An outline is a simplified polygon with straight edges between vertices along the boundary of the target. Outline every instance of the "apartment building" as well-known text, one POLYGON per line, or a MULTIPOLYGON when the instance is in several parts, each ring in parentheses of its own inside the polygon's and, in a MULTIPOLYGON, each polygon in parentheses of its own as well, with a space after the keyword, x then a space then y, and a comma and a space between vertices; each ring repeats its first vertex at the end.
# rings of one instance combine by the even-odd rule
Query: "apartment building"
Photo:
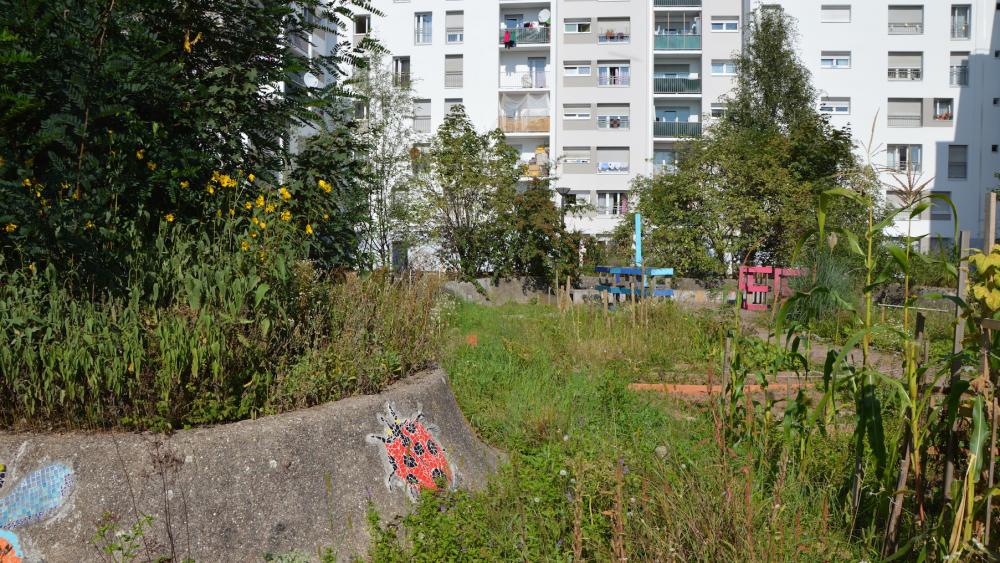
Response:
MULTIPOLYGON (((874 138, 871 159, 881 169, 889 203, 898 202, 902 194, 899 186, 925 186, 925 190, 949 195, 959 209, 960 228, 972 231, 973 247, 982 245, 984 194, 1000 185, 994 175, 1000 168, 1000 49, 997 12, 1000 4, 994 0, 916 1, 785 0, 755 3, 752 7, 778 4, 798 20, 800 56, 811 71, 820 96, 819 109, 829 115, 836 126, 850 126, 860 145, 874 138)), ((913 235, 932 235, 923 241, 924 250, 937 244, 938 237, 949 245, 955 233, 949 208, 938 204, 919 216, 913 226, 913 235)), ((896 235, 906 235, 903 223, 896 224, 896 235)))
POLYGON ((535 177, 551 177, 557 202, 590 202, 593 211, 567 218, 568 227, 601 237, 607 236, 629 208, 628 194, 633 178, 675 164, 674 145, 683 138, 701 135, 704 120, 721 110, 717 99, 732 87, 732 53, 740 50, 743 0, 376 0, 373 4, 385 17, 361 15, 355 21, 355 40, 370 32, 391 52, 391 73, 412 85, 416 102, 414 128, 430 135, 453 105, 461 102, 479 130, 500 127, 522 156, 525 185, 535 177))

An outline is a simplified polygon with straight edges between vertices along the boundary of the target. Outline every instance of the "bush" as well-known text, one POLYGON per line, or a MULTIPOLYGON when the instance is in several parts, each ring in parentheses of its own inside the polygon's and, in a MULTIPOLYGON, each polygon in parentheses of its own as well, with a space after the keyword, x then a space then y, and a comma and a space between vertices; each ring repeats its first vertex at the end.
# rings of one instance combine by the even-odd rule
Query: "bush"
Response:
POLYGON ((378 277, 348 277, 340 284, 304 259, 308 250, 302 232, 279 220, 265 229, 245 218, 202 225, 200 231, 163 223, 147 259, 130 263, 127 290, 121 295, 109 292, 86 296, 70 271, 60 272, 53 264, 38 272, 27 268, 0 274, 0 339, 7 344, 0 351, 0 422, 6 427, 85 426, 165 429, 242 419, 332 400, 355 393, 375 392, 390 383, 433 362, 441 324, 436 298, 437 280, 425 277, 409 284, 378 277))

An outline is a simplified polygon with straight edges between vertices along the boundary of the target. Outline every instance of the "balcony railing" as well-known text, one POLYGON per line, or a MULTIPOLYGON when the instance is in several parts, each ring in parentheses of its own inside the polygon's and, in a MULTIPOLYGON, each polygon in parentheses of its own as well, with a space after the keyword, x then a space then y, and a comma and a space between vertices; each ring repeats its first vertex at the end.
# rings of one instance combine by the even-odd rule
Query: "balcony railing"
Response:
POLYGON ((909 80, 922 80, 922 69, 913 67, 903 67, 899 68, 888 68, 888 80, 900 80, 904 81, 909 80))
POLYGON ((464 75, 463 71, 445 71, 445 88, 459 88, 463 87, 464 75))
POLYGON ((398 87, 405 88, 409 88, 411 85, 411 76, 409 72, 396 72, 393 76, 393 84, 398 87))
POLYGON ((922 127, 922 117, 918 115, 889 115, 887 118, 889 127, 922 127))
POLYGON ((969 24, 952 24, 951 29, 951 39, 969 39, 971 36, 971 30, 969 24))
POLYGON ((550 43, 551 31, 549 27, 533 27, 531 28, 517 28, 499 31, 499 43, 503 45, 506 32, 509 31, 511 40, 516 44, 546 44, 550 43))
POLYGON ((415 30, 414 35, 414 43, 417 45, 432 44, 432 30, 415 30))
POLYGON ((599 115, 597 118, 597 125, 598 129, 617 129, 628 130, 630 127, 630 116, 617 116, 599 115))
POLYGON ((620 74, 618 75, 607 75, 599 77, 598 86, 630 86, 630 75, 626 74, 620 74))
POLYGON ((902 174, 919 174, 922 170, 922 165, 920 161, 912 162, 903 161, 905 162, 897 163, 890 162, 886 167, 886 171, 902 174))
POLYGON ((923 22, 902 22, 898 23, 888 23, 888 32, 891 34, 923 34, 923 22))
POLYGON ((623 31, 612 31, 610 30, 598 35, 598 43, 628 43, 630 40, 630 31, 626 29, 623 31))
POLYGON ((423 115, 418 115, 413 117, 414 124, 412 129, 416 132, 430 132, 431 128, 431 117, 423 115))
POLYGON ((549 176, 549 166, 544 164, 534 164, 522 162, 523 171, 522 176, 530 178, 543 178, 549 176))
POLYGON ((446 41, 451 44, 460 43, 464 43, 464 28, 458 27, 460 28, 446 28, 446 41))
POLYGON ((500 116, 499 120, 499 124, 502 131, 506 133, 548 133, 550 129, 550 116, 511 117, 500 116))
POLYGON ((654 93, 659 94, 694 94, 701 93, 701 79, 691 78, 654 78, 654 93))
POLYGON ((671 35, 665 34, 654 34, 654 48, 657 50, 697 50, 701 49, 702 43, 702 38, 700 34, 671 35))
POLYGON ((702 124, 699 122, 654 122, 654 137, 669 138, 694 137, 700 137, 702 133, 702 124))
POLYGON ((955 86, 967 86, 969 79, 969 70, 968 66, 962 65, 960 66, 952 66, 950 69, 950 85, 955 86))
POLYGON ((655 0, 654 5, 656 7, 698 7, 702 6, 702 0, 655 0))
POLYGON ((525 71, 523 72, 512 72, 514 73, 501 72, 499 76, 499 87, 503 89, 544 89, 550 87, 550 79, 548 71, 525 71))

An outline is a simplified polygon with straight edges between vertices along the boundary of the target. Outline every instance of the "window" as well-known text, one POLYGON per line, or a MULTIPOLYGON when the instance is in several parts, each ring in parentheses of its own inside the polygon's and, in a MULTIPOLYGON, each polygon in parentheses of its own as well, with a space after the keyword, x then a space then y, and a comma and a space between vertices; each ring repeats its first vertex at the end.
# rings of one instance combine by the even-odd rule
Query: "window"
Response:
POLYGON ((564 76, 592 76, 592 67, 588 64, 579 64, 574 63, 564 65, 564 76))
POLYGON ((849 115, 851 112, 851 99, 848 97, 823 97, 820 101, 819 109, 820 113, 836 115, 849 115))
POLYGON ((450 44, 458 44, 464 42, 464 11, 450 11, 446 13, 446 42, 450 44))
POLYGON ((888 101, 887 119, 889 127, 918 127, 922 126, 923 103, 922 99, 890 98, 888 101))
POLYGON ((934 101, 934 119, 941 121, 952 121, 954 118, 954 100, 951 98, 936 98, 934 101))
POLYGON ((369 108, 368 104, 366 100, 355 100, 353 104, 353 117, 355 121, 367 121, 369 114, 369 108))
POLYGON ((598 104, 597 125, 598 129, 613 129, 628 130, 630 127, 630 110, 629 105, 614 105, 608 104, 606 105, 598 104))
POLYGON ((450 98, 444 100, 444 114, 447 115, 453 111, 457 106, 464 106, 462 98, 450 98))
POLYGON ((590 33, 592 29, 592 22, 588 19, 579 19, 571 20, 567 19, 564 24, 564 29, 565 33, 590 33))
POLYGON ((922 76, 923 54, 919 52, 890 52, 888 58, 888 72, 887 76, 889 80, 921 80, 922 76))
POLYGON ((734 32, 738 31, 739 23, 739 16, 712 16, 711 23, 711 31, 716 32, 734 32))
POLYGON ((630 86, 630 66, 626 63, 602 63, 598 63, 599 78, 598 82, 599 86, 630 86))
POLYGON ((414 101, 414 131, 423 133, 431 131, 431 100, 427 99, 418 99, 414 101))
POLYGON ((948 145, 948 179, 966 179, 968 170, 968 145, 948 145))
POLYGON ((598 43, 626 43, 630 42, 630 18, 598 18, 598 43))
POLYGON ((584 104, 565 104, 563 107, 563 118, 566 120, 587 120, 591 119, 591 106, 584 104))
POLYGON ((629 147, 597 147, 598 174, 623 174, 629 171, 629 147))
POLYGON ((597 209, 599 214, 604 215, 620 215, 628 213, 628 194, 623 192, 598 192, 598 196, 597 209))
POLYGON ((674 150, 662 149, 655 149, 654 151, 653 164, 657 171, 669 173, 675 172, 677 168, 677 162, 676 153, 674 150))
POLYGON ((711 72, 713 76, 734 76, 736 73, 735 63, 730 60, 711 60, 711 72))
POLYGON ((971 5, 953 5, 951 8, 951 39, 969 39, 971 36, 971 5))
POLYGON ((923 6, 889 6, 888 27, 889 34, 923 34, 923 6))
POLYGON ((463 55, 445 55, 445 75, 444 79, 446 88, 459 88, 463 87, 463 76, 464 64, 463 55))
POLYGON ((821 67, 825 69, 846 69, 851 67, 851 52, 845 52, 823 51, 821 54, 821 67))
MULTIPOLYGON (((946 202, 936 198, 932 199, 930 220, 948 220, 952 219, 952 214, 950 205, 946 202)), ((951 199, 951 191, 940 191, 934 190, 933 195, 941 195, 951 199)))
POLYGON ((893 171, 902 173, 911 172, 920 173, 922 165, 922 145, 894 145, 890 144, 887 148, 887 168, 893 171))
POLYGON ((371 31, 370 22, 370 15, 359 15, 354 17, 354 34, 359 35, 367 34, 371 31))
POLYGON ((825 23, 849 23, 851 20, 851 5, 821 5, 821 21, 825 23))
POLYGON ((969 82, 969 68, 968 64, 969 52, 952 52, 950 58, 950 86, 967 86, 969 82))
POLYGON ((404 88, 408 88, 411 84, 410 65, 410 59, 407 55, 403 57, 393 57, 393 79, 396 86, 404 88))
POLYGON ((724 116, 726 109, 725 104, 721 103, 712 103, 710 107, 710 116, 714 118, 721 118, 724 116))
POLYGON ((414 17, 414 43, 417 45, 421 45, 430 44, 432 41, 432 13, 416 13, 414 17))
POLYGON ((591 160, 591 149, 588 147, 564 147, 564 163, 571 164, 590 164, 591 160))

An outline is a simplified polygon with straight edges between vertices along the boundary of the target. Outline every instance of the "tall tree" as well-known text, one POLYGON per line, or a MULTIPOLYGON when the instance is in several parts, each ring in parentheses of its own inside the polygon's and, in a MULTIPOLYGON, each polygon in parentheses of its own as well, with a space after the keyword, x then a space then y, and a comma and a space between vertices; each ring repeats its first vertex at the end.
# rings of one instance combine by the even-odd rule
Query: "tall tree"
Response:
POLYGON ((502 249, 505 244, 506 233, 499 219, 516 194, 516 184, 522 172, 515 149, 506 143, 504 134, 498 129, 481 134, 476 131, 460 104, 452 108, 433 138, 427 154, 419 157, 424 168, 419 183, 421 190, 418 213, 419 233, 424 241, 435 249, 438 257, 444 265, 456 271, 465 279, 472 279, 492 272, 503 259, 502 249))

